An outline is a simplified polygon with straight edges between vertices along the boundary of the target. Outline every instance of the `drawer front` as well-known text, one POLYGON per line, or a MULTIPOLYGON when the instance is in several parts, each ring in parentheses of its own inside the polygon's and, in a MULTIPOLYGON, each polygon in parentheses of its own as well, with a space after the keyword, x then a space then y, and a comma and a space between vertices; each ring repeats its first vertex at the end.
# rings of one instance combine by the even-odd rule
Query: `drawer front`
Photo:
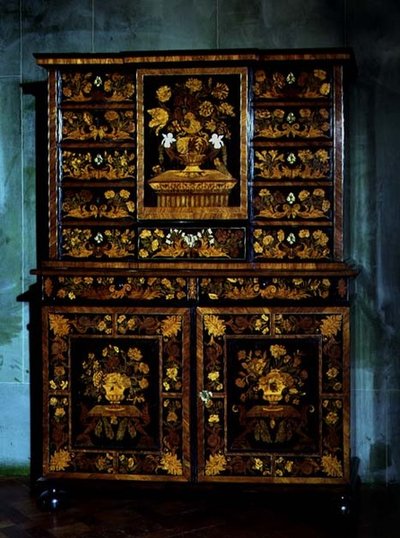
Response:
POLYGON ((303 226, 297 227, 255 228, 253 232, 253 249, 254 257, 258 260, 267 259, 279 261, 294 260, 322 260, 328 260, 333 258, 333 244, 332 229, 328 227, 316 227, 303 226))
POLYGON ((124 149, 109 149, 95 148, 97 149, 75 150, 62 150, 60 154, 61 170, 61 178, 63 182, 70 181, 89 182, 104 181, 131 181, 135 176, 135 153, 130 150, 124 149))
POLYGON ((131 228, 123 227, 102 227, 98 226, 92 227, 73 227, 63 226, 61 234, 60 257, 63 259, 83 259, 104 260, 121 259, 128 260, 133 258, 136 250, 135 241, 135 232, 131 228))
POLYGON ((277 188, 273 187, 254 189, 253 201, 254 215, 257 218, 263 218, 275 221, 280 221, 280 220, 293 222, 300 221, 306 222, 312 220, 330 221, 332 218, 333 195, 330 189, 318 187, 304 187, 300 188, 286 187, 277 188))
POLYGON ((348 312, 346 308, 303 308, 300 313, 296 308, 237 308, 232 311, 224 308, 199 308, 197 318, 199 340, 198 357, 198 453, 200 481, 238 481, 286 483, 294 482, 341 483, 348 479, 349 434, 348 415, 348 312))
POLYGON ((83 221, 88 220, 107 221, 132 219, 135 214, 135 193, 131 187, 121 188, 110 187, 108 188, 65 189, 62 194, 61 209, 61 216, 64 221, 73 220, 78 220, 83 221))
POLYGON ((327 106, 288 106, 276 107, 269 106, 257 108, 254 114, 254 135, 256 139, 260 138, 278 140, 297 139, 301 140, 320 139, 328 139, 332 136, 331 109, 327 106))
POLYGON ((139 230, 139 246, 138 257, 143 260, 160 259, 170 260, 187 259, 205 260, 210 259, 245 259, 245 240, 246 232, 245 228, 216 228, 211 226, 206 228, 144 228, 139 230))
POLYGON ((61 140, 71 142, 89 142, 103 143, 120 141, 129 141, 134 139, 135 127, 134 114, 134 110, 110 109, 87 109, 86 111, 80 110, 63 110, 61 113, 61 140))
POLYGON ((285 148, 280 147, 272 148, 265 148, 257 146, 254 151, 254 175, 256 179, 278 182, 297 181, 324 181, 332 179, 332 152, 330 148, 293 148, 295 147, 285 148))
POLYGON ((87 103, 99 101, 108 102, 129 102, 133 100, 135 95, 134 75, 121 72, 85 71, 63 72, 60 77, 60 101, 63 103, 87 103))
POLYGON ((257 99, 275 100, 286 99, 284 100, 299 99, 317 99, 322 100, 330 98, 332 93, 332 75, 330 71, 324 68, 304 69, 283 69, 279 67, 275 69, 271 66, 266 66, 256 70, 254 76, 254 82, 253 86, 254 94, 257 99))

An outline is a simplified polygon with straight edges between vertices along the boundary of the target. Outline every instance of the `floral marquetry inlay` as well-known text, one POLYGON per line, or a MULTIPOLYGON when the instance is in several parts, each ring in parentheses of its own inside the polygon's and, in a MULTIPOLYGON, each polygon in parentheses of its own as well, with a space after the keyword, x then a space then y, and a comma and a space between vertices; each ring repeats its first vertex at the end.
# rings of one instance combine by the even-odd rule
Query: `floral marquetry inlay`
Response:
POLYGON ((253 245, 255 256, 257 258, 286 259, 324 259, 329 258, 331 254, 330 247, 330 238, 325 231, 318 229, 302 229, 293 231, 280 229, 276 230, 271 229, 267 230, 256 228, 253 233, 254 240, 253 245))
POLYGON ((62 247, 63 256, 70 256, 76 258, 125 258, 133 255, 135 248, 134 240, 135 236, 135 231, 128 229, 106 229, 102 231, 98 231, 88 228, 63 228, 62 235, 63 240, 62 247))
POLYGON ((64 111, 62 117, 62 136, 63 140, 90 141, 102 142, 128 140, 132 139, 136 129, 133 110, 113 110, 81 111, 64 111))
POLYGON ((50 449, 46 463, 49 472, 89 473, 99 477, 103 473, 119 474, 123 468, 125 474, 144 476, 168 476, 183 480, 188 478, 189 463, 187 459, 188 432, 184 423, 188 418, 188 390, 185 384, 188 376, 188 364, 184 343, 187 336, 188 314, 186 310, 175 309, 155 314, 146 311, 109 309, 108 314, 94 313, 83 315, 77 309, 61 308, 55 311, 50 308, 47 312, 48 328, 51 345, 49 349, 49 383, 47 393, 49 427, 47 432, 50 449))
POLYGON ((172 229, 144 229, 139 232, 139 257, 143 259, 160 258, 244 258, 244 247, 245 233, 244 229, 238 228, 230 228, 214 229, 210 228, 194 230, 172 229))
POLYGON ((98 191, 82 190, 76 191, 65 191, 62 206, 62 213, 65 218, 86 219, 117 219, 132 218, 135 211, 135 204, 133 200, 131 191, 127 189, 109 189, 104 191, 96 190, 98 191))
POLYGON ((135 92, 134 77, 129 74, 123 74, 118 72, 97 74, 93 72, 90 71, 86 72, 66 72, 61 75, 62 87, 62 99, 67 102, 84 102, 96 100, 102 100, 114 102, 132 101, 135 92))
POLYGON ((321 99, 325 99, 329 97, 331 93, 331 85, 328 71, 321 69, 315 69, 311 71, 302 71, 295 75, 293 72, 271 71, 267 69, 260 69, 255 72, 254 94, 258 98, 269 99, 286 98, 321 99))
POLYGON ((331 134, 330 113, 327 108, 322 107, 320 108, 302 108, 291 110, 276 108, 259 108, 255 110, 255 136, 259 137, 275 139, 288 138, 297 138, 301 139, 316 138, 328 138, 331 134))
POLYGON ((291 190, 287 196, 281 191, 276 189, 272 190, 264 188, 258 191, 254 198, 253 204, 256 211, 256 216, 272 219, 315 219, 328 218, 330 213, 331 204, 324 189, 320 188, 316 188, 311 190, 303 189, 295 194, 291 190))
POLYGON ((331 165, 331 160, 329 151, 325 149, 319 149, 315 150, 307 149, 303 149, 287 151, 283 151, 275 149, 255 151, 255 161, 254 166, 257 176, 267 179, 281 180, 300 179, 328 179, 330 175, 331 165))
POLYGON ((41 123, 47 130, 48 165, 42 161, 38 213, 40 243, 36 287, 38 343, 41 397, 42 472, 44 479, 103 479, 107 480, 345 485, 350 479, 349 422, 349 280, 356 273, 343 259, 345 141, 344 78, 350 55, 347 51, 266 51, 258 50, 184 53, 37 54, 37 63, 48 70, 47 101, 41 123))
POLYGON ((332 299, 332 297, 343 298, 343 290, 339 289, 339 281, 334 287, 332 278, 302 278, 298 277, 294 278, 287 277, 273 278, 245 277, 215 278, 202 278, 200 281, 200 294, 212 301, 224 300, 239 301, 256 301, 260 299, 270 301, 276 300, 297 301, 317 299, 324 300, 332 299))
POLYGON ((70 179, 87 181, 94 180, 123 180, 134 177, 135 169, 135 155, 132 151, 125 150, 117 151, 119 150, 109 151, 105 150, 94 152, 83 152, 62 150, 62 165, 63 179, 70 179))
POLYGON ((188 279, 179 277, 85 277, 78 276, 68 277, 60 276, 46 279, 44 283, 44 293, 47 298, 54 298, 71 302, 81 299, 99 302, 103 300, 122 301, 126 299, 152 301, 156 300, 169 302, 175 300, 181 301, 187 299, 190 295, 188 279))
POLYGON ((208 480, 211 476, 223 482, 234 476, 238 479, 251 480, 259 477, 276 481, 282 478, 285 482, 302 477, 313 478, 322 482, 327 479, 340 480, 349 471, 345 462, 348 446, 342 430, 344 418, 343 411, 345 403, 343 380, 345 364, 342 352, 346 345, 343 311, 338 308, 326 311, 308 308, 300 312, 296 309, 261 308, 239 309, 230 315, 224 308, 203 309, 199 311, 198 324, 203 351, 198 353, 200 368, 198 379, 199 394, 207 393, 207 398, 198 398, 198 409, 203 418, 202 429, 199 433, 200 480, 208 480), (279 330, 283 321, 292 324, 289 338, 279 330), (268 326, 268 330, 260 331, 260 326, 268 326), (325 382, 320 386, 320 377, 325 382))

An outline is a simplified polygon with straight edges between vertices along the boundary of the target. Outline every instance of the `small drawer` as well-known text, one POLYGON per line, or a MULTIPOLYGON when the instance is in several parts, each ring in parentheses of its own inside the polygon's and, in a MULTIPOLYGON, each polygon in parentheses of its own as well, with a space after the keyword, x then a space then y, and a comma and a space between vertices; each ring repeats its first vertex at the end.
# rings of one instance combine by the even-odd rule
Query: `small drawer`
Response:
POLYGON ((70 258, 83 260, 84 259, 108 260, 119 259, 127 260, 133 258, 135 251, 135 234, 134 230, 124 227, 119 228, 91 227, 71 227, 63 226, 61 234, 60 243, 61 258, 66 259, 70 258))
POLYGON ((84 181, 88 182, 97 181, 120 181, 134 178, 136 169, 135 162, 135 152, 126 149, 88 150, 71 150, 63 149, 60 154, 62 181, 84 181))
POLYGON ((254 80, 253 89, 256 99, 266 99, 270 100, 289 99, 326 99, 330 98, 332 93, 331 74, 328 70, 319 68, 304 70, 283 70, 279 68, 264 67, 257 70, 254 75, 254 80))
POLYGON ((246 232, 245 228, 210 228, 144 228, 139 231, 139 239, 138 256, 141 260, 162 259, 170 259, 175 261, 181 259, 197 259, 203 261, 209 259, 238 259, 243 260, 245 256, 245 242, 246 232))
POLYGON ((276 221, 301 221, 320 220, 327 221, 332 219, 332 190, 319 187, 298 187, 294 188, 288 187, 283 187, 277 188, 273 187, 271 188, 260 188, 254 189, 253 204, 254 216, 257 218, 264 218, 276 221))
POLYGON ((256 147, 254 150, 254 175, 256 179, 264 179, 268 181, 300 181, 331 180, 332 176, 332 150, 329 148, 264 148, 256 147))
POLYGON ((266 259, 278 261, 295 260, 301 261, 308 260, 327 260, 332 259, 332 254, 333 250, 332 245, 333 244, 331 228, 305 227, 300 227, 255 228, 253 231, 252 241, 254 258, 259 259, 266 259))
POLYGON ((254 115, 254 134, 255 138, 292 140, 293 139, 303 140, 310 139, 328 139, 332 136, 331 113, 330 108, 325 106, 318 107, 312 106, 305 106, 275 107, 268 106, 256 108, 254 115))
POLYGON ((132 219, 135 214, 135 194, 132 189, 124 188, 110 188, 103 189, 68 189, 63 192, 61 204, 61 218, 64 220, 94 220, 103 221, 121 219, 132 219))
POLYGON ((106 102, 132 102, 135 95, 134 75, 117 72, 108 73, 91 71, 83 71, 81 72, 63 72, 60 78, 60 85, 61 89, 60 94, 62 103, 67 103, 106 102))
POLYGON ((122 110, 114 109, 88 109, 86 110, 63 110, 61 114, 61 141, 84 141, 100 143, 114 142, 114 143, 133 139, 136 128, 133 109, 122 110))
POLYGON ((98 303, 102 301, 110 301, 118 303, 128 300, 169 303, 173 301, 185 301, 189 298, 193 298, 191 293, 193 286, 190 286, 189 277, 153 276, 148 277, 142 276, 94 276, 90 275, 46 276, 43 281, 43 296, 45 300, 72 303, 83 301, 90 303, 98 303))

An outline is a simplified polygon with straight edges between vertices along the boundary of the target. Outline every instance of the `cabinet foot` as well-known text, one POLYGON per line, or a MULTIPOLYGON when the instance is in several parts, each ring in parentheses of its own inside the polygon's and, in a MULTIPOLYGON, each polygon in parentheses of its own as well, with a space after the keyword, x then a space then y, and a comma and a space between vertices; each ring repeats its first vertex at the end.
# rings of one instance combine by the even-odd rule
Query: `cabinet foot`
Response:
POLYGON ((51 484, 39 494, 37 501, 40 508, 45 511, 56 511, 60 509, 65 507, 67 499, 67 495, 66 491, 62 489, 58 486, 51 484))
POLYGON ((359 458, 351 458, 351 476, 350 483, 347 489, 339 495, 338 510, 340 516, 347 517, 352 517, 357 513, 359 501, 359 493, 361 482, 360 478, 358 474, 359 464, 360 463, 359 458))

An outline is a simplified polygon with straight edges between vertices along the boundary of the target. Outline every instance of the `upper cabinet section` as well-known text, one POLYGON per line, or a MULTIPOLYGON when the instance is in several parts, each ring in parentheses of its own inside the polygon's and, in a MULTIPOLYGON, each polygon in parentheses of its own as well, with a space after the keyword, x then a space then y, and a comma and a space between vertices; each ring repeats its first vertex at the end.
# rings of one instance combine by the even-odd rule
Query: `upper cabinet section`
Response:
POLYGON ((343 161, 343 72, 351 57, 348 51, 272 52, 262 51, 179 54, 37 55, 37 62, 49 71, 49 169, 48 180, 49 206, 49 261, 145 263, 187 261, 220 263, 321 262, 342 261, 343 161))

